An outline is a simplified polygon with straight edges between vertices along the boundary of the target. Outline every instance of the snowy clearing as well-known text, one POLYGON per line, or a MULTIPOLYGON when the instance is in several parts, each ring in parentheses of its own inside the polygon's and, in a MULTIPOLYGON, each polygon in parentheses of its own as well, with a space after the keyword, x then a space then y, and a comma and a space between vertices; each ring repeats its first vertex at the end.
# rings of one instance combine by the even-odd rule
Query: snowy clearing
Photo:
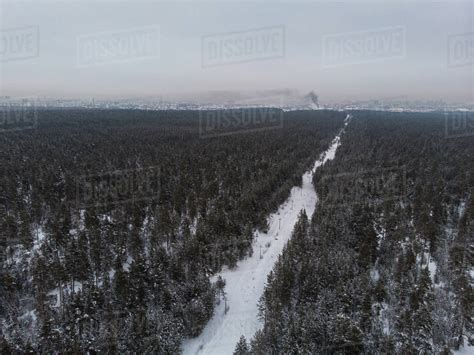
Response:
POLYGON ((466 345, 466 346, 461 348, 460 350, 454 351, 454 354, 457 355, 473 355, 474 353, 474 346, 470 346, 466 345))
MULTIPOLYGON (((263 324, 258 318, 258 301, 263 293, 267 277, 279 255, 290 237, 301 210, 305 209, 309 219, 315 210, 317 196, 312 181, 314 171, 329 160, 334 159, 336 151, 340 143, 340 137, 341 131, 339 135, 335 137, 327 151, 322 153, 312 169, 304 174, 302 187, 293 187, 290 196, 280 207, 278 211, 269 217, 269 233, 258 232, 253 244, 253 255, 239 262, 233 270, 224 268, 222 272, 213 277, 213 281, 220 275, 226 282, 225 291, 227 295, 227 313, 223 300, 215 309, 214 314, 199 337, 185 340, 182 346, 183 354, 232 354, 241 335, 250 339, 258 329, 262 328, 263 324)), ((345 127, 349 122, 351 115, 346 116, 345 127)))

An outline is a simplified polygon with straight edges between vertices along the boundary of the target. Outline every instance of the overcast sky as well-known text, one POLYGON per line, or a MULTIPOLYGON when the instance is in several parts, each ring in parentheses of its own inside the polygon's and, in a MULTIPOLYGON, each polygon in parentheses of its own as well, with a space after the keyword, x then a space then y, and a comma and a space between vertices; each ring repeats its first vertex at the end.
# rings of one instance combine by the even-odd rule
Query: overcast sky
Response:
POLYGON ((159 1, 133 2, 104 1, 100 2, 56 1, 22 2, 2 2, 0 52, 2 56, 0 82, 2 95, 32 95, 62 97, 128 97, 217 90, 295 89, 304 92, 314 90, 325 100, 387 98, 406 96, 416 99, 438 99, 472 102, 474 40, 469 34, 473 32, 472 2, 434 2, 430 1, 376 2, 349 1, 336 3, 307 0, 303 2, 271 1, 218 2, 184 1, 173 3, 159 1), (253 47, 244 55, 217 54, 216 49, 225 41, 235 53, 242 41, 253 47), (115 40, 144 45, 124 54, 111 49, 115 40), (360 43, 382 46, 373 53, 360 43), (105 54, 98 49, 101 43, 111 50, 105 54), (464 49, 470 52, 467 59, 460 54, 464 49))

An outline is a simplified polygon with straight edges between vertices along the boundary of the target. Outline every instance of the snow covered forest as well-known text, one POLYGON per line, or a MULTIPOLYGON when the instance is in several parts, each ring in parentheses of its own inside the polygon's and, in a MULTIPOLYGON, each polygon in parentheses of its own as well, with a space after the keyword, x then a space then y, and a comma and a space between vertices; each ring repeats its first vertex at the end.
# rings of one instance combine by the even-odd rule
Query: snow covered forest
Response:
MULTIPOLYGON (((313 219, 302 215, 291 239, 269 278, 259 307, 266 326, 251 339, 249 353, 262 354, 270 353, 379 354, 447 354, 473 343, 473 307, 474 295, 472 290, 474 233, 473 162, 474 143, 471 136, 447 140, 444 135, 445 117, 444 113, 390 113, 363 111, 355 113, 334 159, 316 172, 314 180, 319 199, 313 219)), ((247 349, 249 345, 243 338, 237 349, 247 349)))
POLYGON ((449 354, 474 344, 473 324, 474 202, 473 136, 445 138, 445 114, 404 112, 311 110, 281 112, 282 127, 202 138, 199 111, 167 111, 71 109, 39 109, 37 128, 0 134, 0 234, 2 246, 0 278, 0 353, 136 353, 140 354, 219 353, 217 345, 230 340, 234 354, 449 354), (237 326, 239 308, 256 294, 260 299, 247 310, 260 322, 237 326), (239 293, 241 283, 254 288, 251 295, 239 293))

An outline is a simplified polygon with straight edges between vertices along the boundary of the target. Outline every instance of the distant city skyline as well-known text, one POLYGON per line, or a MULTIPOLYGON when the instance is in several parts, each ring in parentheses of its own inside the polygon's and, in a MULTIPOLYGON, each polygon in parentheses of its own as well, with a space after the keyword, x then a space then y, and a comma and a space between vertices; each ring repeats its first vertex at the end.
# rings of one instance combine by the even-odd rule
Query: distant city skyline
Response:
POLYGON ((0 54, 0 95, 107 99, 158 96, 178 97, 204 96, 211 92, 242 92, 278 89, 296 90, 305 95, 314 90, 322 103, 346 100, 363 100, 404 97, 416 100, 444 100, 448 102, 473 102, 473 6, 471 2, 442 2, 420 1, 409 3, 353 1, 340 3, 307 0, 303 2, 259 2, 220 3, 186 2, 170 3, 158 1, 136 2, 33 2, 10 1, 2 3, 0 54))

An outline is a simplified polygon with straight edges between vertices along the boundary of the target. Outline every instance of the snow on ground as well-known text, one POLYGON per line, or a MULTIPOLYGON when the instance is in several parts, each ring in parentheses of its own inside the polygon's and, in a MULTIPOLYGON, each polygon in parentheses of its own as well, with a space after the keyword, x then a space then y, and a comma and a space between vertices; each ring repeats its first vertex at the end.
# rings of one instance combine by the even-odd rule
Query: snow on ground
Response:
POLYGON ((437 269, 437 266, 435 261, 429 254, 428 256, 428 268, 429 270, 432 283, 435 284, 435 277, 437 269))
POLYGON ((370 274, 372 281, 376 281, 375 282, 379 280, 380 279, 380 275, 378 270, 374 268, 370 272, 370 274))
POLYGON ((42 227, 38 227, 36 231, 36 237, 34 241, 33 240, 33 245, 32 249, 34 252, 38 251, 41 247, 45 239, 45 233, 42 227))
POLYGON ((474 346, 470 346, 466 345, 466 346, 459 349, 460 350, 454 351, 454 353, 456 355, 474 355, 474 346))
MULTIPOLYGON (((215 309, 214 314, 199 337, 185 340, 182 346, 183 354, 232 354, 241 335, 245 336, 249 340, 257 330, 262 328, 263 324, 258 318, 258 301, 263 293, 267 277, 283 248, 290 237, 300 211, 305 208, 308 217, 311 217, 315 209, 317 198, 312 181, 312 176, 315 170, 329 160, 334 159, 336 151, 340 143, 340 134, 332 142, 328 150, 322 154, 312 169, 304 174, 302 187, 293 187, 289 198, 280 207, 278 211, 269 217, 269 228, 268 233, 258 232, 253 244, 253 255, 239 262, 233 270, 224 268, 222 272, 214 276, 214 280, 220 275, 225 279, 228 311, 225 313, 225 305, 223 300, 215 309)), ((347 115, 345 126, 349 123, 351 115, 347 115)))
POLYGON ((34 322, 36 322, 37 318, 36 312, 35 310, 31 310, 26 312, 22 315, 18 317, 18 320, 24 320, 29 318, 34 322))

